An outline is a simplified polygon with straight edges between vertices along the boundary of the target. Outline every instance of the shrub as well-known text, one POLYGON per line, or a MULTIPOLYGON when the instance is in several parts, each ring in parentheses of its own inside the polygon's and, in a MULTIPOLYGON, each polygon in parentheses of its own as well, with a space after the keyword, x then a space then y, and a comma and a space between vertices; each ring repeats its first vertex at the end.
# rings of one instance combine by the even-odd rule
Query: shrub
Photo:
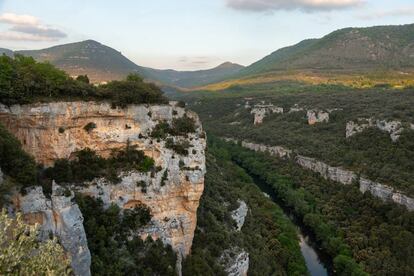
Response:
POLYGON ((172 131, 173 135, 181 135, 183 136, 188 134, 189 133, 193 133, 196 131, 195 122, 192 118, 190 118, 187 116, 182 116, 184 117, 174 119, 173 122, 172 127, 172 131))
POLYGON ((69 267, 70 262, 67 258, 61 245, 59 245, 56 239, 50 240, 43 242, 38 242, 38 227, 26 225, 23 221, 22 215, 19 213, 15 219, 9 218, 4 208, 0 215, 0 275, 71 275, 69 267))
POLYGON ((84 126, 84 130, 88 132, 88 133, 97 127, 95 123, 92 122, 88 123, 88 124, 84 126))

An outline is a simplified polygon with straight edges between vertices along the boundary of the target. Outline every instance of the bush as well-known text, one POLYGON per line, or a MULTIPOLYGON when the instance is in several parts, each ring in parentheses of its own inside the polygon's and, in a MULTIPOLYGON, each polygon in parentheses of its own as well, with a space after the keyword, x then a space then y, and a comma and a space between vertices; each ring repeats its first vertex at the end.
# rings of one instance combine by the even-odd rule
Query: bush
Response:
POLYGON ((0 214, 0 275, 71 275, 69 267, 70 261, 67 257, 62 247, 55 239, 42 242, 38 242, 38 227, 26 225, 23 221, 23 216, 19 213, 15 219, 9 218, 4 208, 0 214))
POLYGON ((95 123, 92 122, 88 123, 88 124, 84 126, 84 130, 88 132, 88 133, 97 127, 95 123))
POLYGON ((182 118, 177 118, 173 120, 172 129, 172 134, 175 135, 180 135, 184 136, 188 134, 189 133, 193 133, 196 131, 195 122, 193 119, 185 115, 186 116, 180 117, 182 118))

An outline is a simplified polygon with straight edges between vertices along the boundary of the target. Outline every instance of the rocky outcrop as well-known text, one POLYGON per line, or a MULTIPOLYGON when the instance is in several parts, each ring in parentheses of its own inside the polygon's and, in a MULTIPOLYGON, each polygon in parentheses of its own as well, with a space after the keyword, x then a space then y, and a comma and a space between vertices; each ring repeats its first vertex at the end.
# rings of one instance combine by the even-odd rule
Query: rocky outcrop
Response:
POLYGON ((236 223, 236 230, 239 231, 241 230, 244 224, 246 216, 247 216, 248 208, 247 204, 243 201, 239 200, 239 207, 231 213, 232 220, 233 219, 236 223))
POLYGON ((309 125, 313 125, 317 123, 329 122, 329 112, 327 112, 320 110, 308 110, 307 113, 307 117, 308 123, 309 125))
POLYGON ((269 104, 270 105, 262 104, 257 104, 252 108, 251 113, 252 114, 254 115, 254 125, 262 124, 264 119, 267 115, 275 113, 279 114, 283 114, 284 110, 283 108, 274 106, 275 105, 269 104))
POLYGON ((74 196, 72 192, 66 193, 60 186, 53 184, 51 199, 46 198, 41 187, 36 187, 28 188, 26 195, 16 194, 13 198, 13 205, 16 211, 21 211, 24 215, 25 220, 31 224, 37 223, 40 225, 41 239, 48 239, 51 233, 58 238, 63 247, 70 257, 73 271, 75 275, 90 275, 91 256, 87 244, 86 236, 83 225, 83 217, 77 204, 72 202, 74 196))
POLYGON ((296 163, 302 167, 313 171, 318 173, 327 180, 331 180, 337 182, 348 185, 351 184, 358 179, 356 174, 352 172, 339 167, 334 167, 330 166, 325 163, 312 158, 307 157, 299 155, 297 155, 295 159, 296 163))
POLYGON ((296 104, 290 108, 289 113, 300 112, 304 110, 305 109, 301 107, 297 104, 296 104))
MULTIPOLYGON (((112 150, 123 147, 128 139, 135 144, 141 144, 140 134, 147 137, 154 126, 160 121, 164 120, 169 122, 174 118, 182 117, 185 111, 174 104, 168 105, 130 105, 125 108, 113 108, 110 103, 82 102, 57 102, 51 103, 24 105, 15 105, 8 107, 0 104, 0 120, 22 143, 24 149, 35 157, 36 161, 50 167, 57 158, 71 158, 76 151, 88 147, 95 151, 102 156, 109 156, 112 150), (88 125, 93 127, 87 131, 88 125)), ((194 113, 188 112, 189 117, 197 117, 194 113)))
MULTIPOLYGON (((269 146, 242 141, 241 144, 244 147, 254 151, 261 152, 267 152, 271 155, 276 156, 280 158, 288 158, 292 155, 292 151, 280 146, 269 146)), ((229 140, 227 141, 232 141, 234 142, 236 140, 229 140)))
POLYGON ((271 155, 280 158, 291 158, 299 165, 304 168, 319 174, 325 179, 337 182, 346 185, 356 183, 360 186, 360 191, 364 193, 369 192, 373 195, 385 201, 391 201, 404 206, 410 211, 414 211, 414 198, 405 195, 401 192, 389 186, 371 181, 363 177, 360 177, 355 173, 349 170, 343 169, 345 168, 331 166, 321 161, 293 153, 293 152, 282 147, 277 147, 251 143, 250 142, 242 141, 241 143, 234 139, 230 138, 224 138, 225 141, 240 144, 244 147, 253 151, 269 153, 271 155), (274 149, 283 149, 281 152, 274 149))
POLYGON ((81 193, 102 199, 106 207, 113 203, 124 209, 132 208, 142 203, 151 209, 152 219, 149 226, 135 233, 144 238, 150 235, 155 239, 160 239, 171 246, 177 253, 179 260, 190 252, 197 219, 197 210, 204 187, 204 175, 206 171, 205 158, 206 141, 204 132, 197 114, 180 107, 173 101, 168 105, 130 105, 125 108, 113 108, 110 103, 82 102, 60 102, 6 107, 0 107, 0 120, 22 143, 25 150, 32 154, 39 163, 50 166, 59 158, 72 158, 75 152, 87 147, 104 157, 109 156, 113 150, 124 148, 128 142, 138 150, 142 150, 146 155, 154 159, 155 165, 160 169, 151 173, 125 172, 119 175, 120 183, 111 183, 104 179, 96 179, 81 186, 71 187, 81 193), (185 136, 168 136, 175 143, 188 144, 188 155, 179 154, 166 146, 166 141, 162 139, 153 139, 150 134, 158 123, 165 122, 172 125, 173 120, 187 116, 195 121, 196 131, 185 136), (93 128, 84 128, 91 123, 93 128))
POLYGON ((229 276, 247 276, 249 267, 249 254, 243 250, 239 248, 232 248, 234 249, 225 250, 220 258, 220 262, 224 267, 229 276))
POLYGON ((402 122, 398 121, 374 120, 373 118, 363 119, 359 118, 357 122, 351 121, 347 123, 346 128, 346 138, 349 138, 357 134, 362 132, 368 128, 375 127, 382 131, 389 133, 392 141, 395 142, 399 139, 404 129, 402 122))

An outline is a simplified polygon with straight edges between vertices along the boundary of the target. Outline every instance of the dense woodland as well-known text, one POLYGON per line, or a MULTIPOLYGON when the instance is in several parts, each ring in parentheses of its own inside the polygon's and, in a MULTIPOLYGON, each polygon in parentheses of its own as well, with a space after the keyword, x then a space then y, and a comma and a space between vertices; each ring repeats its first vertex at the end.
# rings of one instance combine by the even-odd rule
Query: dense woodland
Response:
POLYGON ((195 109, 199 114, 207 131, 215 135, 223 137, 231 137, 241 140, 246 140, 262 144, 283 146, 303 155, 316 158, 334 166, 342 166, 369 177, 372 181, 377 181, 397 188, 410 195, 414 195, 414 187, 411 182, 414 177, 414 132, 409 125, 414 122, 414 89, 392 90, 385 88, 380 88, 369 90, 354 90, 347 88, 335 86, 309 86, 293 83, 276 83, 272 85, 248 86, 208 95, 202 93, 197 96, 190 96, 191 108, 195 109), (346 123, 359 118, 372 118, 389 121, 394 120, 401 121, 405 130, 397 142, 392 142, 389 134, 375 128, 369 129, 348 139, 345 138, 346 123), (271 114, 266 117, 261 125, 253 126, 253 115, 244 106, 247 101, 252 105, 263 102, 285 108, 285 114, 271 114), (306 110, 313 109, 326 110, 336 108, 342 109, 331 113, 329 122, 317 124, 312 126, 308 125, 306 117, 306 110), (302 107, 304 111, 289 113, 290 108, 296 105, 302 107))
POLYGON ((250 262, 249 267, 249 275, 307 275, 306 267, 300 251, 296 229, 279 207, 263 194, 250 177, 239 167, 230 160, 231 155, 226 149, 214 144, 209 144, 207 159, 207 172, 205 182, 205 188, 197 214, 198 221, 191 254, 185 261, 183 265, 183 275, 226 275, 218 260, 225 249, 240 248, 249 253, 250 262), (230 213, 239 207, 238 200, 243 200, 248 205, 249 211, 244 225, 239 233, 235 229, 235 223, 230 213))
POLYGON ((149 275, 176 275, 175 267, 176 263, 176 255, 170 246, 165 246, 160 240, 154 241, 149 237, 144 241, 138 236, 134 235, 139 228, 148 224, 151 219, 151 214, 149 209, 144 205, 137 206, 135 209, 125 210, 121 213, 121 209, 117 205, 112 205, 108 208, 104 208, 102 201, 93 199, 89 197, 78 196, 76 200, 81 210, 84 220, 84 225, 88 241, 88 246, 91 252, 92 258, 91 273, 94 275, 149 275))
POLYGON ((0 57, 0 82, 0 102, 7 105, 18 104, 24 104, 36 102, 47 102, 61 100, 87 100, 110 101, 113 105, 124 107, 128 104, 157 103, 164 104, 168 102, 159 88, 155 85, 151 83, 145 83, 141 77, 136 74, 132 74, 122 81, 112 81, 106 84, 97 86, 90 84, 87 76, 80 76, 74 79, 69 76, 63 71, 56 68, 52 65, 48 63, 36 62, 33 58, 17 55, 13 58, 4 55, 0 57))
POLYGON ((364 275, 363 271, 375 275, 412 275, 414 259, 414 212, 407 212, 405 208, 392 203, 385 203, 367 193, 362 195, 356 185, 342 185, 324 180, 319 176, 299 167, 291 161, 279 159, 244 149, 238 145, 226 143, 214 138, 212 142, 223 148, 234 162, 238 163, 251 174, 257 176, 273 188, 281 201, 286 207, 290 207, 309 229, 313 231, 323 250, 332 257, 335 269, 339 275, 364 275))

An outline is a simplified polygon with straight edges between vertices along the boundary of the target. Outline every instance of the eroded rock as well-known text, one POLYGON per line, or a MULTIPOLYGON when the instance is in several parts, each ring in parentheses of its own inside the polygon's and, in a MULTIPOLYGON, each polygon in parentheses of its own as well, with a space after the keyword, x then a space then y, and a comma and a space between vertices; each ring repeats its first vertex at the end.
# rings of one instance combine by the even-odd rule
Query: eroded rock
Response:
POLYGON ((246 216, 247 216, 248 208, 247 204, 243 201, 239 200, 239 207, 231 213, 231 216, 236 223, 236 227, 237 231, 240 231, 242 228, 244 224, 246 216))
POLYGON ((249 267, 249 254, 245 251, 239 248, 231 248, 233 249, 225 250, 220 258, 220 261, 224 267, 229 276, 247 276, 249 267))
MULTIPOLYGON (((180 260, 190 252, 197 220, 197 210, 204 187, 204 175, 206 171, 205 154, 206 141, 204 132, 197 114, 180 107, 174 102, 166 105, 130 105, 125 108, 113 108, 110 103, 82 102, 60 102, 28 105, 1 106, 0 111, 0 120, 22 143, 25 150, 34 156, 37 162, 50 166, 59 158, 72 158, 76 151, 86 148, 93 149, 99 156, 108 157, 113 150, 124 148, 128 142, 138 150, 142 150, 146 155, 154 159, 155 165, 162 169, 155 173, 124 172, 120 175, 121 183, 110 183, 104 179, 96 179, 79 187, 71 187, 83 194, 102 199, 106 207, 114 203, 123 209, 132 208, 141 203, 146 205, 151 209, 152 219, 149 225, 135 234, 144 238, 150 235, 155 239, 161 239, 165 244, 170 244, 177 253, 178 261, 177 267, 180 272, 180 260), (171 125, 174 119, 186 116, 195 120, 195 132, 184 136, 169 136, 175 142, 188 142, 188 155, 181 155, 166 147, 166 142, 161 139, 154 139, 149 136, 158 123, 165 122, 171 125), (89 130, 84 129, 90 122, 97 126, 89 130), (163 180, 164 172, 167 177, 163 180)), ((70 237, 77 238, 77 224, 71 219, 77 207, 60 215, 66 221, 64 234, 68 239, 67 247, 69 248, 70 237)), ((36 204, 26 209, 33 213, 37 210, 44 210, 48 214, 48 203, 37 190, 25 204, 36 204)), ((40 215, 35 218, 49 221, 49 216, 40 215)), ((56 205, 56 198, 51 201, 56 205)))
POLYGON ((365 119, 359 118, 357 122, 351 121, 347 123, 346 128, 346 138, 349 138, 357 134, 362 132, 366 129, 371 127, 375 127, 382 131, 389 133, 392 141, 395 142, 399 139, 404 129, 402 122, 398 121, 374 120, 373 118, 365 119))
POLYGON ((321 123, 325 122, 325 123, 329 122, 329 112, 327 112, 320 110, 308 110, 307 113, 308 124, 311 125, 313 125, 317 123, 321 123))
POLYGON ((262 124, 264 119, 267 115, 275 113, 279 114, 283 114, 284 110, 283 108, 275 106, 271 104, 267 105, 263 103, 264 104, 258 104, 253 107, 250 113, 254 115, 254 125, 262 124))
POLYGON ((68 194, 59 186, 53 183, 51 199, 46 198, 41 187, 36 187, 28 188, 26 195, 15 194, 13 200, 16 211, 21 211, 24 215, 25 220, 31 224, 37 223, 40 225, 41 239, 48 239, 51 233, 58 238, 63 247, 71 258, 71 265, 75 275, 90 275, 91 256, 88 248, 86 236, 83 224, 83 217, 77 204, 72 202, 74 196, 72 192, 68 194))

